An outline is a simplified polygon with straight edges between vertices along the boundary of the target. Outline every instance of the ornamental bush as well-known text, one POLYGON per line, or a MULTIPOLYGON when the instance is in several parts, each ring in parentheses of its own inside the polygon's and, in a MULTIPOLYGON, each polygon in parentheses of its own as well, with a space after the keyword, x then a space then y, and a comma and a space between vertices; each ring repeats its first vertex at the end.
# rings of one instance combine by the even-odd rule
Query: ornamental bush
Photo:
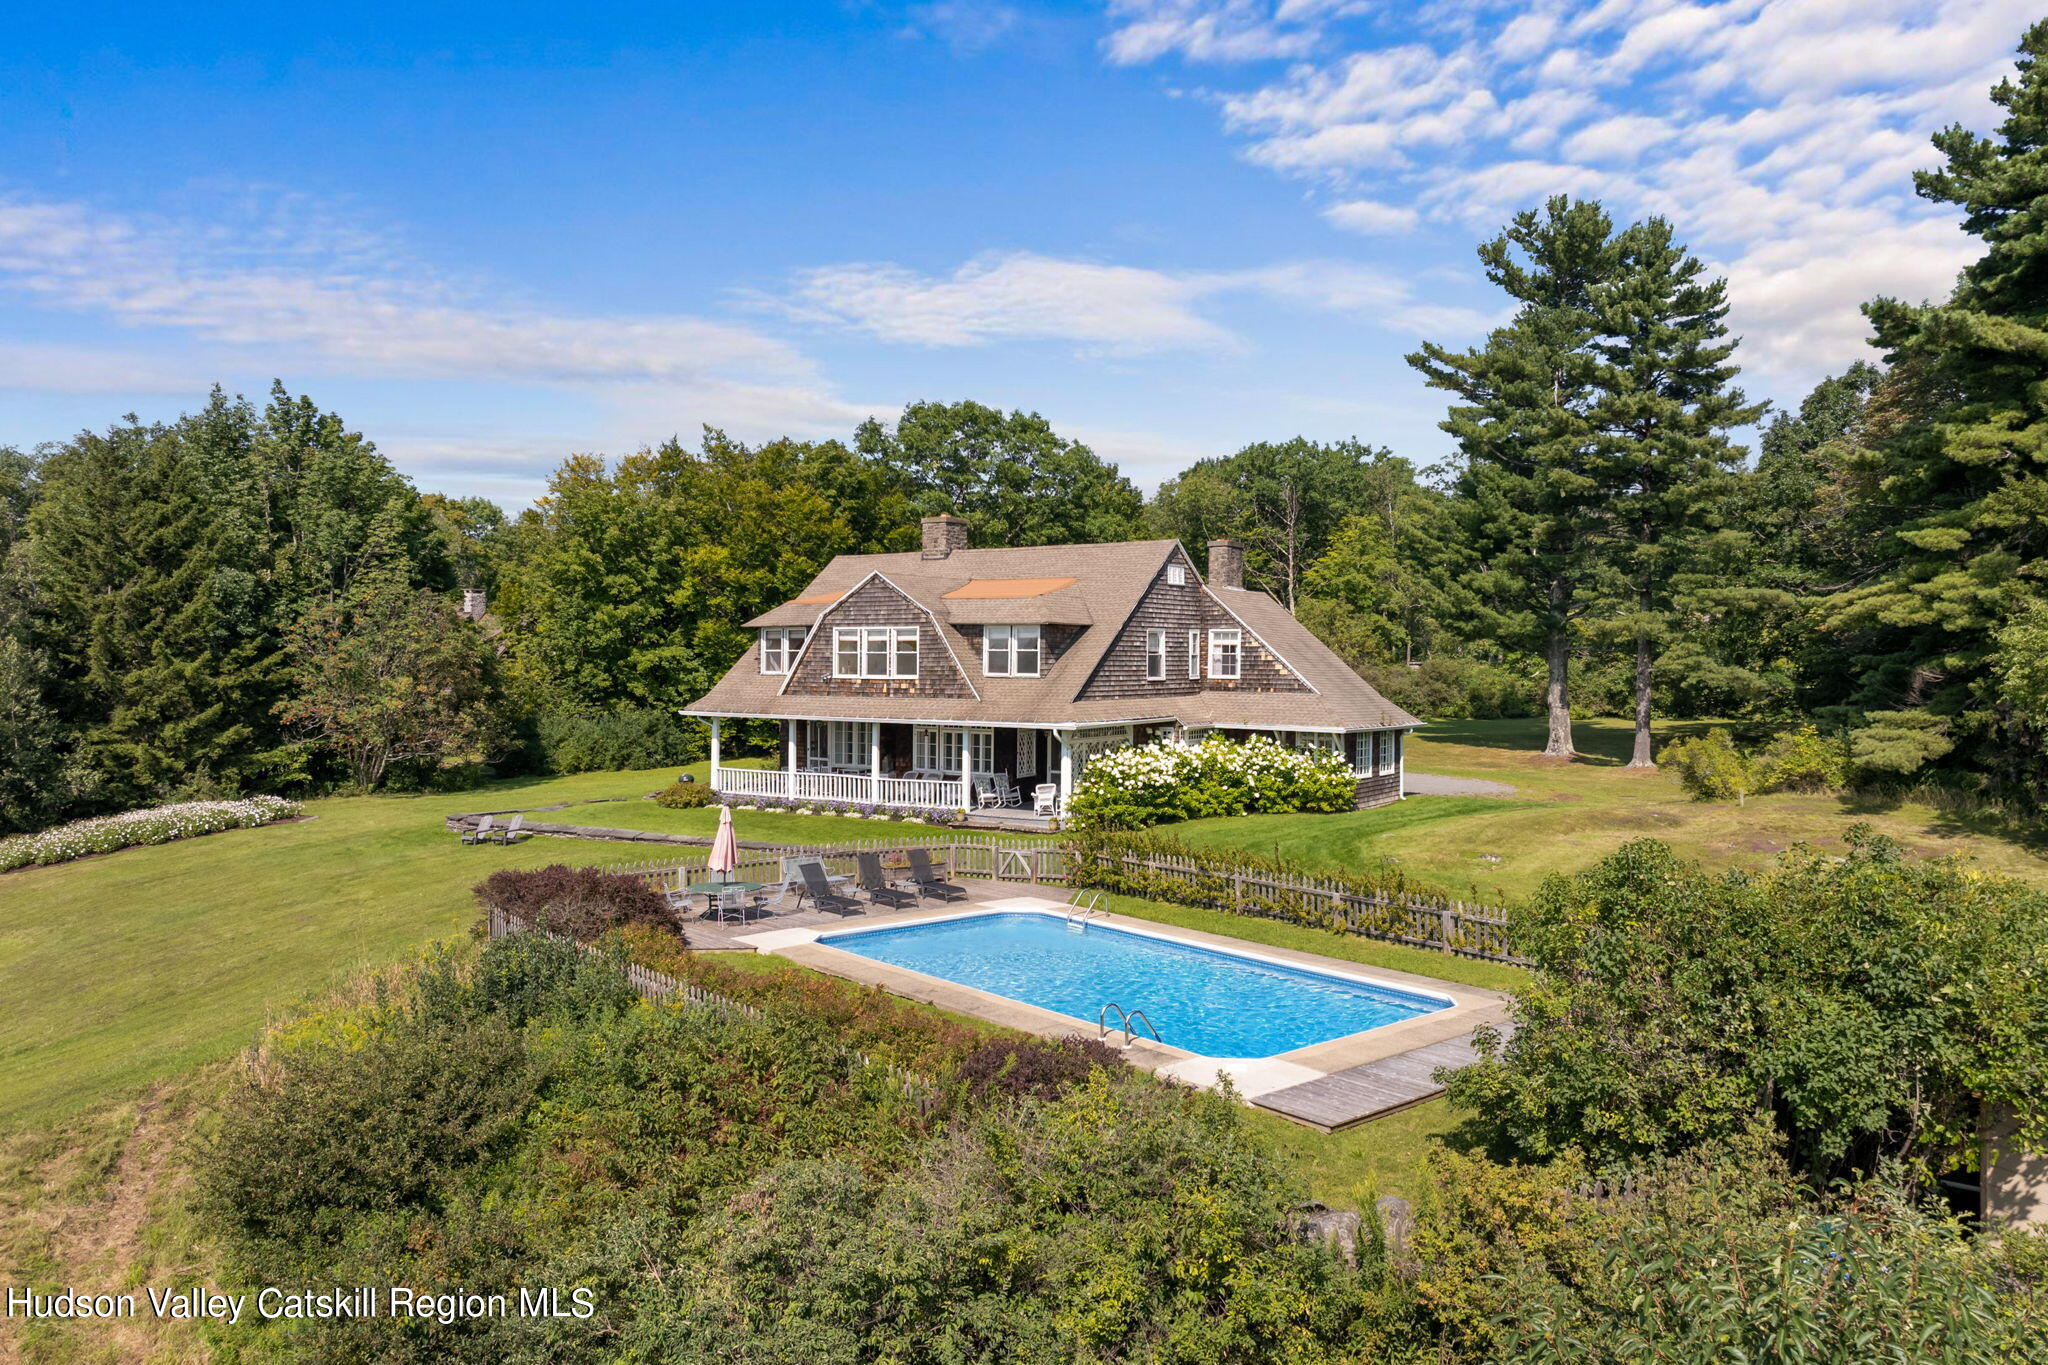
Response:
POLYGON ((1354 808, 1357 780, 1338 753, 1327 749, 1291 750, 1259 735, 1240 743, 1213 732, 1196 745, 1174 740, 1114 751, 1092 760, 1069 805, 1069 828, 1080 830, 1134 829, 1180 820, 1262 813, 1335 812, 1354 808))
POLYGON ((668 809, 692 809, 713 805, 717 796, 708 783, 675 783, 654 794, 653 800, 659 805, 668 809))
POLYGON ((46 865, 131 847, 161 844, 185 838, 239 828, 252 828, 301 815, 303 808, 299 803, 274 796, 258 796, 239 800, 188 802, 85 819, 38 832, 0 840, 0 872, 31 865, 46 865))
POLYGON ((1698 801, 1727 800, 1758 792, 1760 788, 1750 760, 1739 752, 1727 731, 1716 728, 1706 733, 1677 740, 1666 746, 1659 756, 1660 764, 1675 774, 1683 788, 1698 801))
POLYGON ((607 931, 645 924, 681 938, 674 914, 665 897, 640 878, 589 867, 573 868, 558 864, 534 870, 500 870, 473 889, 482 906, 513 916, 531 928, 566 935, 583 942, 593 941, 607 931))

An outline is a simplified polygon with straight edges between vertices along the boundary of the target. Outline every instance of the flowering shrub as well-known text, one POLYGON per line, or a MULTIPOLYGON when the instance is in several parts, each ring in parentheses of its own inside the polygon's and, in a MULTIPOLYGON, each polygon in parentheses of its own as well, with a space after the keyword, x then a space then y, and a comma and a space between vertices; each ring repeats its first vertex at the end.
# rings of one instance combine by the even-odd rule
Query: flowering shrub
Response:
POLYGON ((1069 829, 1133 829, 1179 820, 1258 813, 1335 812, 1353 809, 1357 780, 1339 754, 1329 749, 1291 750, 1259 735, 1240 743, 1213 732, 1196 745, 1174 740, 1113 751, 1089 762, 1083 779, 1069 804, 1069 829))
POLYGON ((31 865, 56 864, 92 854, 113 852, 130 847, 153 845, 236 828, 252 828, 300 815, 303 808, 296 802, 273 796, 258 796, 240 800, 187 802, 80 820, 38 832, 0 840, 0 872, 31 865))
POLYGON ((676 918, 665 897, 641 878, 592 867, 573 868, 559 864, 531 870, 502 869, 473 888, 480 905, 514 916, 532 928, 567 935, 581 942, 591 942, 607 931, 631 925, 648 925, 682 939, 676 918))
POLYGON ((944 821, 944 813, 882 804, 834 801, 812 798, 793 798, 770 796, 748 796, 735 809, 753 809, 804 814, 835 815, 864 818, 944 821))
POLYGON ((670 809, 687 809, 704 807, 715 803, 716 795, 708 783, 675 783, 653 794, 653 800, 660 806, 670 809))

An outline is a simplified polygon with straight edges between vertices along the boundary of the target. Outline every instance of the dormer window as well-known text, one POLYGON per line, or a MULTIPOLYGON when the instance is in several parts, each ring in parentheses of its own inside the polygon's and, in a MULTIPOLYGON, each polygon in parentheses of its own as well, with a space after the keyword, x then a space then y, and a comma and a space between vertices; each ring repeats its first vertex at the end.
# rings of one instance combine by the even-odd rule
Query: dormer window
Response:
POLYGON ((790 671, 806 636, 806 630, 802 628, 771 628, 760 631, 759 671, 764 674, 785 674, 790 671))
POLYGON ((1184 586, 1187 581, 1186 567, 1178 563, 1168 564, 1166 572, 1168 585, 1184 586))
POLYGON ((1033 625, 991 625, 985 628, 983 644, 985 676, 1038 676, 1040 672, 1041 650, 1041 626, 1033 625))
POLYGON ((899 678, 915 679, 918 675, 919 629, 915 626, 881 626, 877 627, 842 627, 834 630, 834 676, 840 678, 872 679, 899 678))
POLYGON ((1216 629, 1208 633, 1208 676, 1213 679, 1239 679, 1241 666, 1241 631, 1236 629, 1216 629))

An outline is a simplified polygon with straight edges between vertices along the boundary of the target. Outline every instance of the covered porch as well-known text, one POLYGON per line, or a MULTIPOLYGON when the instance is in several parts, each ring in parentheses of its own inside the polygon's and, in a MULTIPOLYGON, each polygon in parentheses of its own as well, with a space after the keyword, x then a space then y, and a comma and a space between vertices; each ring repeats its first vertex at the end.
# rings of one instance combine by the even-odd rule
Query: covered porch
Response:
POLYGON ((711 718, 711 784, 721 798, 916 811, 956 810, 1003 825, 1030 826, 1061 814, 1091 755, 1151 738, 1149 727, 1122 726, 1089 728, 825 719, 781 720, 776 768, 732 767, 724 763, 721 721, 711 718))

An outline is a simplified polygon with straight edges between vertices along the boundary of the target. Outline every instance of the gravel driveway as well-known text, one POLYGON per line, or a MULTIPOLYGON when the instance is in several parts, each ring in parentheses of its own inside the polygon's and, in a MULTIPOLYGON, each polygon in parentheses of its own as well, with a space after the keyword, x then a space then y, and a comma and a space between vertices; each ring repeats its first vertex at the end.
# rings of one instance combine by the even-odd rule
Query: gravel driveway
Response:
POLYGON ((1511 785, 1487 780, 1434 775, 1410 771, 1405 774, 1405 793, 1410 795, 1479 796, 1498 797, 1515 795, 1517 789, 1511 785))

